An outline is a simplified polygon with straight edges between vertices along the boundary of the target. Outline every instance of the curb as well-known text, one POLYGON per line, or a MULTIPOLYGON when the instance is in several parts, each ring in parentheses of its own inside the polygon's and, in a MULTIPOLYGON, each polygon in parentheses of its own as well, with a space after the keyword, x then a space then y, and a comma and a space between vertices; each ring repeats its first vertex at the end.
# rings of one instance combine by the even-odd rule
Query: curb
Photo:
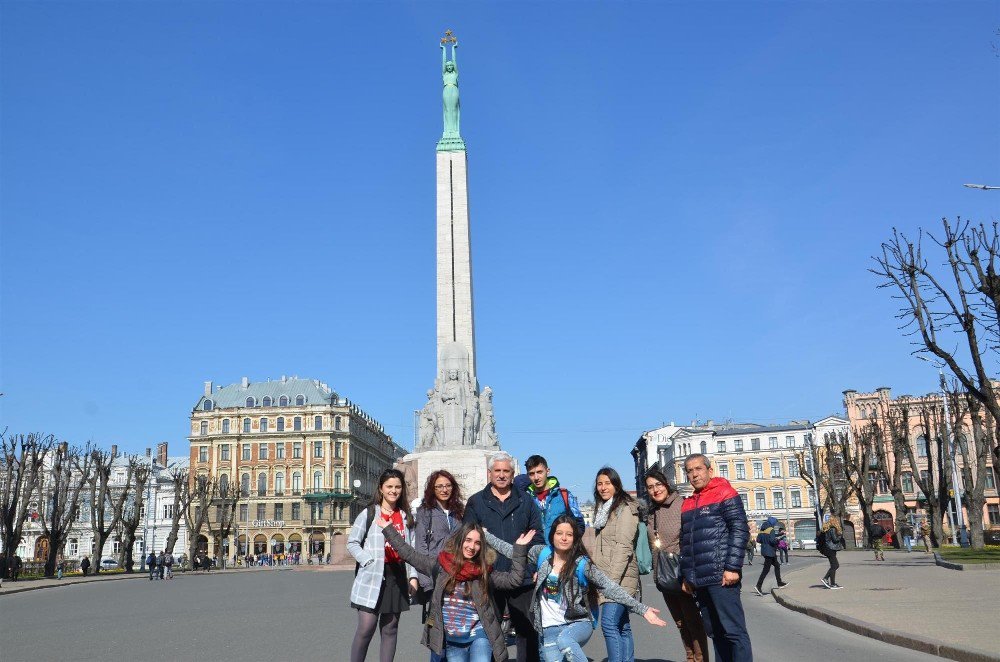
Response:
POLYGON ((887 628, 880 628, 872 624, 823 609, 807 606, 783 596, 778 592, 772 592, 775 601, 782 606, 848 631, 894 645, 962 662, 1000 662, 1000 656, 990 652, 969 648, 964 648, 940 641, 887 628))
POLYGON ((948 569, 961 571, 965 570, 964 565, 952 562, 945 561, 937 551, 933 554, 936 565, 948 569))
POLYGON ((963 571, 981 570, 988 571, 993 571, 1000 570, 1000 564, 996 563, 989 563, 961 564, 948 561, 942 558, 938 552, 934 552, 934 558, 936 565, 947 569, 963 571))
MULTIPOLYGON (((0 589, 0 597, 10 595, 32 591, 47 589, 61 588, 83 584, 148 578, 148 572, 136 572, 130 573, 120 573, 113 576, 97 576, 84 579, 77 579, 45 584, 33 584, 15 585, 8 588, 0 589)), ((213 570, 211 574, 229 574, 249 570, 247 569, 230 569, 226 570, 213 570)), ((175 573, 173 577, 182 577, 194 571, 180 571, 175 573)), ((31 580, 34 581, 46 581, 44 580, 31 580)))

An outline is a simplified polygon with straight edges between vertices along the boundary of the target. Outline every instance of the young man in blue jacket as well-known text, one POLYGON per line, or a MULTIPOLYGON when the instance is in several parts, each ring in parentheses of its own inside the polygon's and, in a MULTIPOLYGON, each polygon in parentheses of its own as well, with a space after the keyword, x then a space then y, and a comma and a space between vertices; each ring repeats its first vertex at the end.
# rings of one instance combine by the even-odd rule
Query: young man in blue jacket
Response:
POLYGON ((726 479, 715 476, 710 461, 704 454, 693 454, 686 459, 684 465, 688 480, 695 492, 684 501, 681 514, 681 568, 684 591, 697 597, 706 633, 712 638, 717 660, 721 662, 752 662, 752 649, 740 596, 743 559, 749 535, 746 513, 739 495, 726 479))
POLYGON ((525 466, 528 477, 531 481, 527 488, 528 494, 533 497, 540 511, 543 529, 542 536, 547 541, 552 524, 558 516, 565 513, 569 514, 575 519, 581 535, 585 529, 585 523, 576 498, 567 488, 561 487, 557 478, 551 475, 546 459, 539 455, 532 455, 525 461, 525 466))

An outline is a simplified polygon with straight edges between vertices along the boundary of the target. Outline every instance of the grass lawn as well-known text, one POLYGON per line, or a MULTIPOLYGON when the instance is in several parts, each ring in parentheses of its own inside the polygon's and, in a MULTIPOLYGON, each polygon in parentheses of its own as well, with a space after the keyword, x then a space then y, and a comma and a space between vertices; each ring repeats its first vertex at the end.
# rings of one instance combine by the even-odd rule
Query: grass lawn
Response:
POLYGON ((946 560, 958 563, 969 564, 993 563, 1000 564, 1000 546, 988 546, 983 549, 977 550, 966 548, 943 547, 939 551, 942 557, 946 560))

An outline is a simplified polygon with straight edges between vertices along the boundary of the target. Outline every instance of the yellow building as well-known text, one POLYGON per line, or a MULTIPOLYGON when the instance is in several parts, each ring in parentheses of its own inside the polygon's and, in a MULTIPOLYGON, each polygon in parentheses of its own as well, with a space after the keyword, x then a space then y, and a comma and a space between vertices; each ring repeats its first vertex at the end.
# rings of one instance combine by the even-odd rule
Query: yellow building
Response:
POLYGON ((190 465, 192 481, 199 476, 209 476, 221 486, 239 485, 237 529, 223 540, 210 540, 203 530, 198 545, 210 555, 230 559, 235 555, 300 553, 304 563, 307 556, 338 561, 346 556, 346 536, 356 513, 363 509, 377 488, 377 477, 405 453, 372 417, 318 380, 283 377, 279 380, 253 383, 246 378, 240 383, 216 388, 206 381, 204 392, 191 414, 190 465))

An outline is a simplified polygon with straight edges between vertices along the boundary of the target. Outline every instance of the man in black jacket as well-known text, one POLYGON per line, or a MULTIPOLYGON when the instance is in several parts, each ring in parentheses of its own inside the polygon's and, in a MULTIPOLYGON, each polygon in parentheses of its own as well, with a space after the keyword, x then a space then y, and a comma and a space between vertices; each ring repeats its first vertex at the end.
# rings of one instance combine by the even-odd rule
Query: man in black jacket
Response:
MULTIPOLYGON (((489 460, 490 484, 470 497, 466 506, 464 521, 477 523, 499 538, 513 544, 520 535, 532 529, 537 533, 528 547, 544 542, 540 533, 542 528, 540 513, 536 504, 525 492, 512 489, 514 460, 506 452, 499 452, 489 460)), ((502 615, 508 609, 517 635, 518 662, 539 660, 538 635, 534 628, 529 614, 534 566, 529 565, 526 570, 524 584, 518 589, 507 591, 494 591, 497 615, 502 615)), ((510 570, 511 560, 499 555, 493 567, 498 571, 510 570)))

